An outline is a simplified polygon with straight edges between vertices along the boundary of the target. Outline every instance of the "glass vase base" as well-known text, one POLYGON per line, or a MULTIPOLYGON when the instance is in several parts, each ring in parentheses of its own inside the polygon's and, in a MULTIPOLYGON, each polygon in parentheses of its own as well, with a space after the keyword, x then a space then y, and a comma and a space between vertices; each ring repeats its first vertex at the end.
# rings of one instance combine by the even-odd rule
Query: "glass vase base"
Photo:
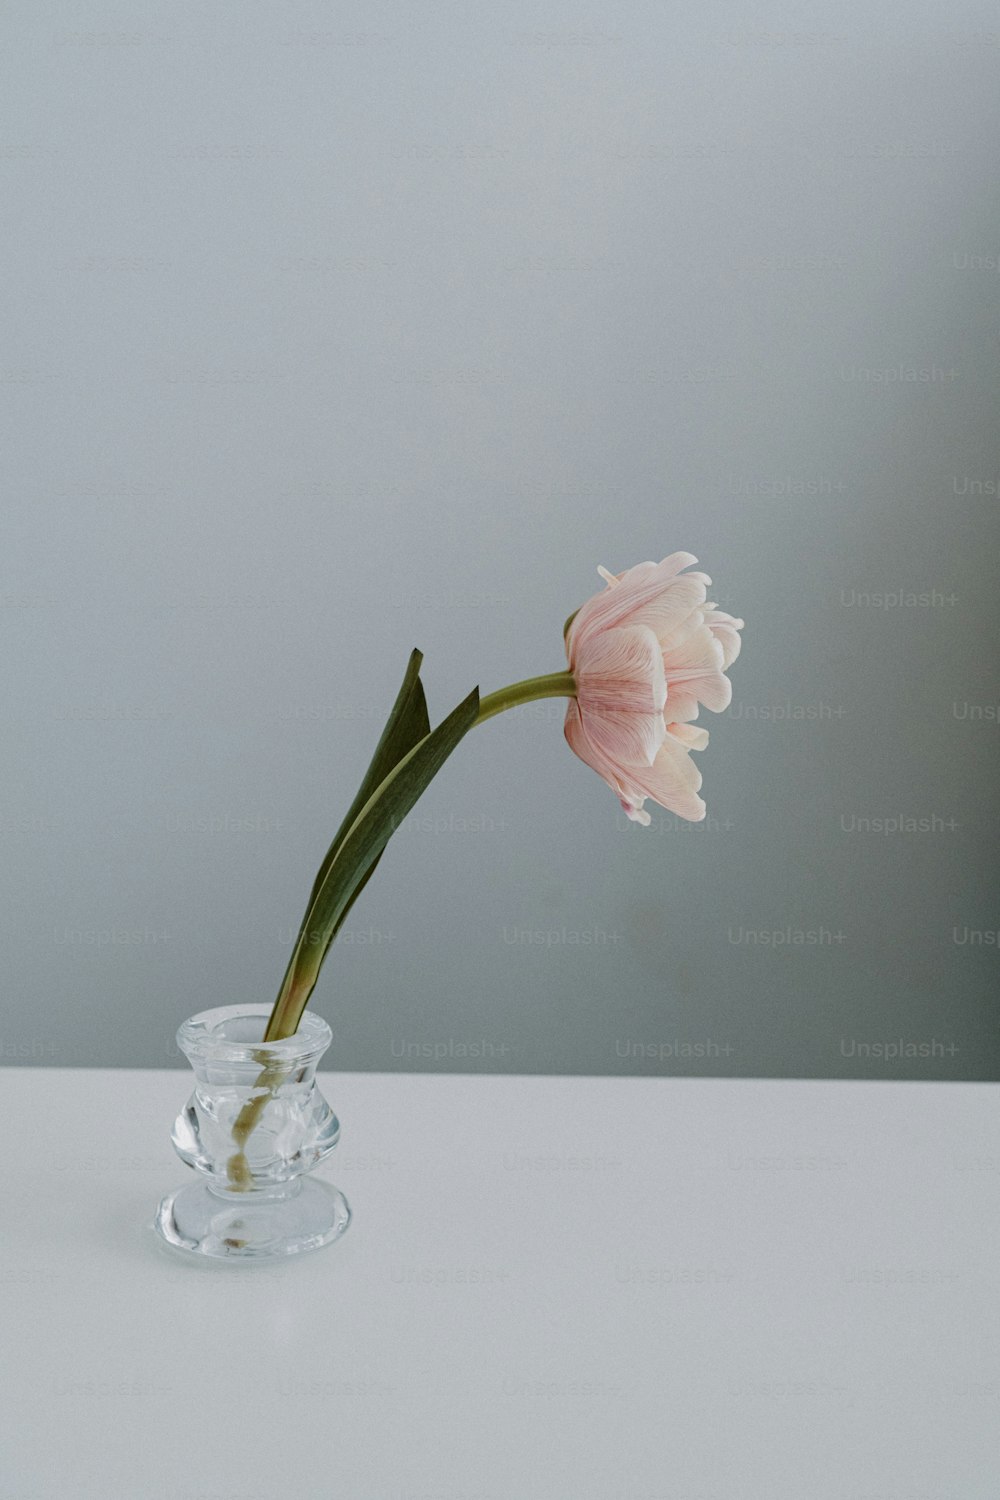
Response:
POLYGON ((201 1256, 227 1260, 272 1261, 319 1249, 339 1239, 350 1225, 351 1211, 345 1196, 331 1184, 313 1178, 301 1179, 294 1195, 254 1202, 255 1194, 218 1194, 202 1181, 187 1184, 161 1200, 151 1227, 171 1247, 201 1256))

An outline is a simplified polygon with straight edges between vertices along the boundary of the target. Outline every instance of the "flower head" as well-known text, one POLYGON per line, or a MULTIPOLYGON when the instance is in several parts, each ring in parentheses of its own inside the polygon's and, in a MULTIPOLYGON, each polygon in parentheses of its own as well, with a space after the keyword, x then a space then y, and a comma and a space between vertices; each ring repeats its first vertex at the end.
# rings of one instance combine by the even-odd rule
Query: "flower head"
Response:
POLYGON ((703 780, 689 753, 706 747, 709 731, 693 726, 701 704, 717 713, 729 705, 733 689, 725 672, 739 654, 744 621, 719 610, 707 598, 708 574, 682 571, 698 561, 689 553, 677 552, 656 563, 645 561, 616 575, 601 566, 598 570, 608 586, 583 604, 568 622, 565 641, 568 662, 578 691, 568 707, 563 729, 570 748, 609 784, 630 819, 648 826, 651 817, 642 807, 647 797, 691 822, 703 819, 707 810, 698 792, 703 780))

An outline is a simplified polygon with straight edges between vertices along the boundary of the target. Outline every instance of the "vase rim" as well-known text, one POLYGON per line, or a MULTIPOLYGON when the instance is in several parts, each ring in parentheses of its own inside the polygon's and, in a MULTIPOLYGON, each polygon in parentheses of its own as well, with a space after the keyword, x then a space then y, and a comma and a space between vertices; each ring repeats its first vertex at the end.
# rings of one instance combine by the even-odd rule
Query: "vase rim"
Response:
POLYGON ((327 1022, 314 1013, 304 1012, 295 1035, 273 1041, 234 1038, 225 1034, 226 1026, 234 1023, 259 1020, 261 1036, 273 1008, 270 1004, 245 1004, 217 1007, 192 1015, 181 1024, 176 1033, 176 1044, 188 1058, 260 1065, 262 1052, 269 1059, 291 1062, 305 1062, 318 1058, 332 1043, 332 1032, 327 1022))

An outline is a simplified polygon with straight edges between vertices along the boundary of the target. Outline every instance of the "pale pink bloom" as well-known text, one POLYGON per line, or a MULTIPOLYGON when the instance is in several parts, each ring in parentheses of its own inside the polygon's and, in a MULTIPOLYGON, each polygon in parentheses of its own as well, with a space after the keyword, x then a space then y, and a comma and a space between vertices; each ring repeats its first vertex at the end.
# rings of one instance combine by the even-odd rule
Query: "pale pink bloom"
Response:
POLYGON ((677 551, 657 564, 647 560, 617 575, 598 568, 608 587, 584 603, 572 618, 566 637, 566 654, 578 693, 570 699, 563 730, 570 747, 610 785, 631 820, 648 826, 651 817, 642 807, 647 797, 689 821, 701 821, 707 810, 698 792, 703 779, 689 752, 706 747, 709 731, 693 726, 701 704, 717 713, 730 705, 732 689, 725 672, 739 654, 744 621, 717 609, 706 597, 711 578, 701 572, 681 572, 698 561, 692 554, 677 551))

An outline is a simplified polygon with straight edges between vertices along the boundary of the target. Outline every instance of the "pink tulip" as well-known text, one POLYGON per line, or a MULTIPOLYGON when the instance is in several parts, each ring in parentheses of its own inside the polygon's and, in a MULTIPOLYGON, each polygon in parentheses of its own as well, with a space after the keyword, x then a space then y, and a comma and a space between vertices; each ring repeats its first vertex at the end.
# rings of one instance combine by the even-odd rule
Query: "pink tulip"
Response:
POLYGON ((739 654, 743 622, 707 603, 707 574, 681 571, 698 561, 690 553, 676 552, 656 564, 647 560, 615 576, 602 566, 597 570, 609 586, 583 604, 572 618, 566 637, 566 654, 578 693, 568 705, 563 731, 571 748, 611 786, 630 820, 649 826, 650 816, 642 807, 647 797, 691 822, 703 820, 707 808, 698 793, 703 779, 689 752, 706 748, 709 732, 693 726, 701 704, 717 713, 730 705, 732 689, 725 672, 739 654))

